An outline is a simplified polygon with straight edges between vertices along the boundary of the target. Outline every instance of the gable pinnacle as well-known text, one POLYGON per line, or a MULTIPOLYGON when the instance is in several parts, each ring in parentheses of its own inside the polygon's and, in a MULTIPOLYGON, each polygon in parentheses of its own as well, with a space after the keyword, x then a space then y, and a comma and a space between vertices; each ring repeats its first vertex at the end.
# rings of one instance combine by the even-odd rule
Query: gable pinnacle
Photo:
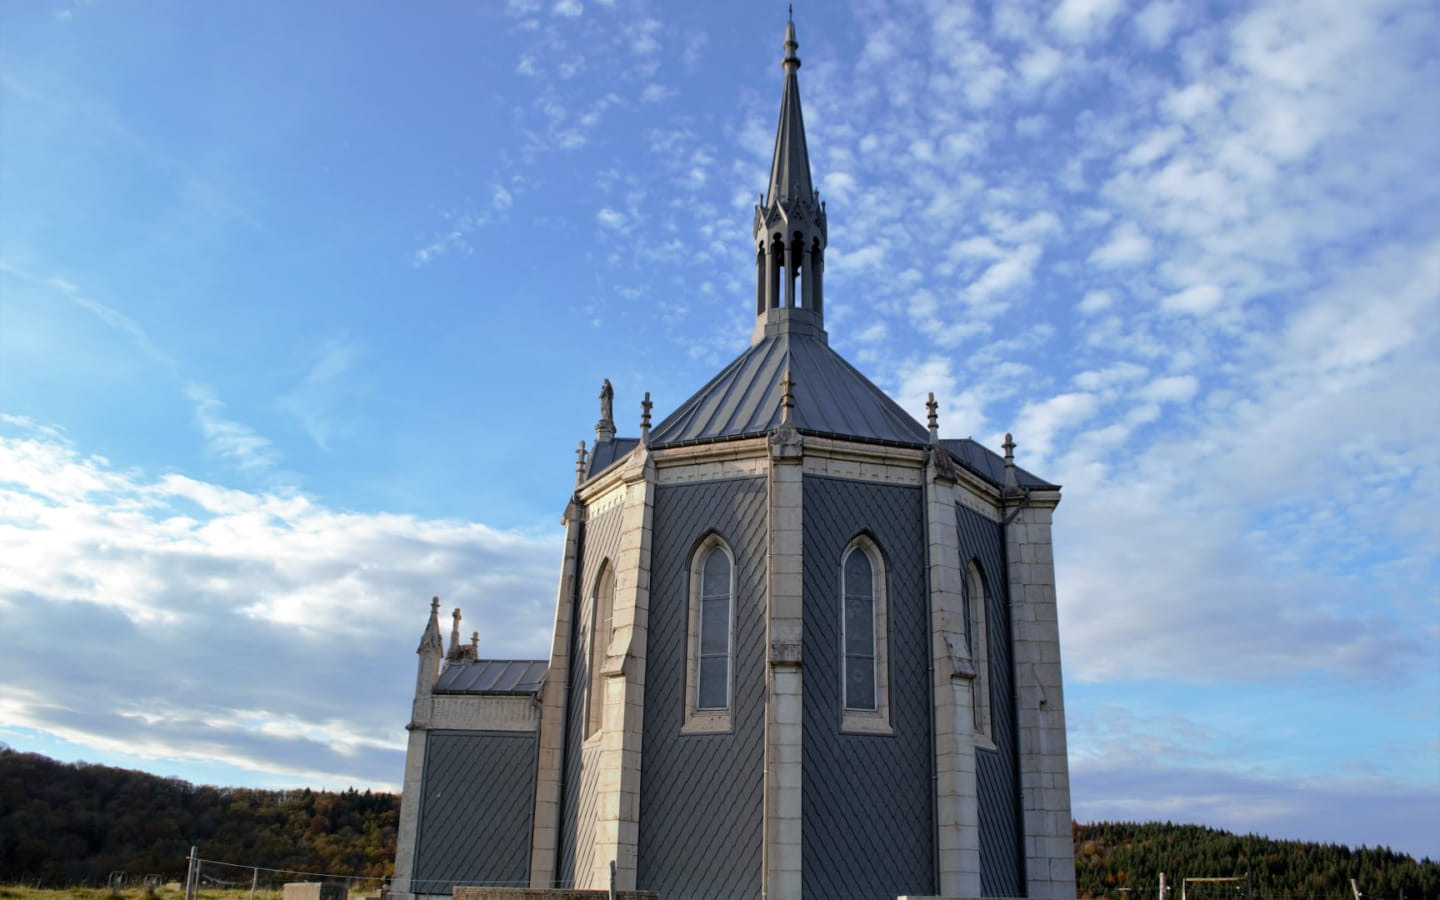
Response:
POLYGON ((781 408, 781 424, 787 425, 791 423, 793 409, 795 405, 795 400, 793 392, 794 383, 788 366, 784 372, 781 385, 782 389, 781 408))
POLYGON ((616 431, 613 418, 613 403, 614 391, 607 377, 603 382, 599 397, 600 401, 600 417, 595 427, 596 443, 609 441, 614 438, 616 431))
POLYGON ((641 404, 642 409, 641 426, 641 443, 648 446, 651 426, 651 412, 653 405, 651 398, 650 392, 646 391, 641 404))
POLYGON ((930 434, 931 442, 938 442, 938 405, 933 392, 929 392, 926 404, 927 411, 928 427, 930 434))

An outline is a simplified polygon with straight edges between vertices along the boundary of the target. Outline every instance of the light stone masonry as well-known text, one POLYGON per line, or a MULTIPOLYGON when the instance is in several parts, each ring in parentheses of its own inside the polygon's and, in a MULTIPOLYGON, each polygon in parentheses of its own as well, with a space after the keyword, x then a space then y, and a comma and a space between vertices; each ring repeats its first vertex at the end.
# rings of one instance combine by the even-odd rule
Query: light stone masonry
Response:
POLYGON ((1023 826, 1025 840, 1027 893, 1032 897, 1068 900, 1076 895, 1064 710, 1053 559, 1050 536, 1053 510, 1060 500, 1058 490, 1032 491, 1010 509, 1014 517, 1006 528, 1006 551, 1010 564, 1009 581, 1013 630, 1013 659, 1016 681, 1023 826))
POLYGON ((657 469, 644 445, 635 449, 620 470, 625 489, 612 616, 612 636, 596 635, 607 649, 601 672, 605 682, 600 757, 600 777, 595 800, 597 809, 596 838, 588 877, 577 868, 576 886, 599 887, 609 885, 609 862, 616 862, 616 888, 634 890, 638 866, 638 798, 640 793, 644 682, 647 638, 654 495, 657 469))

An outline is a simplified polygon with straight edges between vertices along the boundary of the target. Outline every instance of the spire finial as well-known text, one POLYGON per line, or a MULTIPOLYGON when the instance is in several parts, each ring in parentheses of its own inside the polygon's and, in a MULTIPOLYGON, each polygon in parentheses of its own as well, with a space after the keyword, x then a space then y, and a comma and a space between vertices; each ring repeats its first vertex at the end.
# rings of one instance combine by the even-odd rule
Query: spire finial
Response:
POLYGON ((586 444, 584 440, 581 440, 576 451, 576 487, 583 483, 587 457, 586 444))
POLYGON ((798 48, 793 17, 793 4, 789 9, 789 18, 787 19, 786 36, 784 47, 786 53, 781 66, 792 72, 791 63, 796 70, 800 67, 801 62, 795 52, 798 48))
POLYGON ((782 377, 781 424, 791 424, 792 412, 795 405, 795 400, 793 392, 794 384, 789 367, 787 367, 782 377))
POLYGON ((932 442, 938 442, 938 405, 933 392, 929 392, 926 404, 928 416, 928 426, 932 442))
POLYGON ((449 648, 449 654, 453 656, 458 653, 460 644, 459 643, 460 624, 462 616, 461 609, 457 607, 452 611, 452 630, 449 648))
POLYGON ((1005 442, 1001 445, 1004 450, 1004 488, 1007 495, 1020 493, 1017 478, 1013 452, 1016 445, 1011 434, 1007 432, 1005 436, 1005 442))
POLYGON ((650 392, 646 391, 641 404, 642 409, 641 428, 641 443, 648 446, 651 426, 651 412, 653 404, 650 398, 650 392))
POLYGON ((597 422, 595 429, 597 443, 608 441, 614 438, 616 431, 613 418, 613 403, 614 391, 607 377, 603 382, 599 397, 600 401, 600 418, 597 422))
POLYGON ((438 613, 440 605, 440 598, 436 596, 432 598, 431 606, 432 616, 438 618, 438 613))

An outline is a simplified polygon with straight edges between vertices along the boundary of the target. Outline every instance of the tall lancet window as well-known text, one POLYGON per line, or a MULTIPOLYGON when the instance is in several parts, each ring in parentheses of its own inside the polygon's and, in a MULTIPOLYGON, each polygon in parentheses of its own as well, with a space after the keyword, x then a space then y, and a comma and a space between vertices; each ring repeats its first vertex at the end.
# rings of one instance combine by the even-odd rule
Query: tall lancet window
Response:
POLYGON ((595 585, 592 604, 592 632, 589 665, 589 678, 586 738, 598 734, 603 724, 604 700, 604 678, 602 672, 612 635, 613 601, 615 586, 614 567, 607 561, 603 564, 595 585))
POLYGON ((841 650, 842 730, 885 733, 890 733, 888 698, 888 620, 883 559, 878 548, 869 538, 863 536, 855 539, 841 556, 841 650))
POLYGON ((683 730, 689 732, 730 731, 733 675, 732 668, 735 582, 733 556, 724 541, 715 534, 701 542, 693 555, 690 576, 690 592, 686 689, 686 714, 683 730))
POLYGON ((988 662, 987 597, 983 575, 977 561, 972 560, 969 564, 963 586, 967 620, 967 642, 976 675, 971 682, 973 725, 977 737, 982 745, 991 741, 990 679, 988 662))

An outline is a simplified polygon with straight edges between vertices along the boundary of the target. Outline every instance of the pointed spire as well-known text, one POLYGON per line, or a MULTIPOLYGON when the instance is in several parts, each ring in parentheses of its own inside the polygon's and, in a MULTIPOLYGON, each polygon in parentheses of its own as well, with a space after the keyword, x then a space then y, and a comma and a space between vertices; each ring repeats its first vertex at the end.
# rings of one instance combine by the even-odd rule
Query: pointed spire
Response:
POLYGON ((438 597, 433 597, 431 604, 431 613, 416 653, 422 654, 427 652, 442 653, 444 648, 444 644, 438 620, 440 601, 438 597))
POLYGON ((786 73, 770 179, 766 200, 768 205, 797 201, 811 204, 815 199, 809 162, 797 76, 801 61, 796 54, 798 46, 793 18, 787 22, 782 65, 786 73))
POLYGON ((812 180, 798 82, 799 56, 793 18, 787 22, 782 63, 785 72, 780 111, 767 192, 758 199, 752 233, 757 252, 756 328, 752 344, 769 335, 792 330, 792 324, 824 341, 822 279, 824 250, 827 242, 826 214, 812 180))

